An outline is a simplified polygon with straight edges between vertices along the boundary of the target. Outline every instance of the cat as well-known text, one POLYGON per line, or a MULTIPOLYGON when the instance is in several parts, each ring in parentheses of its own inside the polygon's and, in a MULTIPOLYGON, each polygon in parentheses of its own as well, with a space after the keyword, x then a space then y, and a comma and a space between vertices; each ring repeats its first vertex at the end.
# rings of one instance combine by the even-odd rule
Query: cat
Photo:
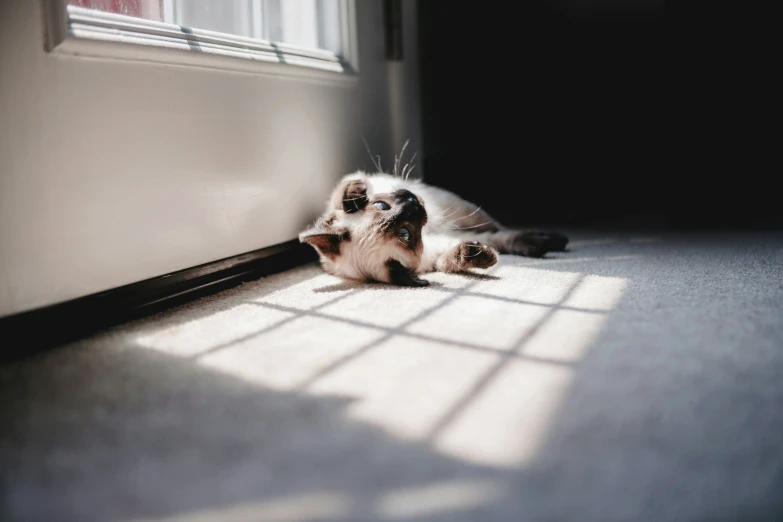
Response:
POLYGON ((505 227, 480 207, 448 191, 416 179, 409 179, 404 168, 403 175, 357 172, 343 176, 329 198, 326 210, 314 224, 299 235, 299 241, 314 246, 325 272, 345 279, 387 283, 404 286, 427 286, 428 282, 418 275, 434 271, 455 273, 488 268, 497 263, 499 253, 539 258, 552 251, 564 251, 569 239, 560 233, 531 230, 520 230, 505 227))

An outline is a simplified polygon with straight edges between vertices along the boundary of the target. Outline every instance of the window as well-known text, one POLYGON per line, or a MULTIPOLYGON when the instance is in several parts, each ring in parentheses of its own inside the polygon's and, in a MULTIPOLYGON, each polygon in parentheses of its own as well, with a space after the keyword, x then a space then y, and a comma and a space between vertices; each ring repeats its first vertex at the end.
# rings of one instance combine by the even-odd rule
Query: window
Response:
MULTIPOLYGON (((412 136, 411 150, 418 150, 417 53, 408 53, 404 62, 384 60, 383 1, 339 0, 341 53, 195 28, 165 23, 165 4, 103 3, 104 10, 69 4, 64 0, 0 0, 1 40, 5 43, 0 61, 0 110, 6 132, 0 142, 2 184, 0 195, 0 316, 26 311, 265 248, 288 244, 319 215, 324 201, 342 174, 370 164, 361 138, 380 156, 390 158, 412 136), (358 52, 361 75, 338 68, 345 63, 353 64, 358 52)), ((402 2, 405 29, 416 31, 416 3, 402 2)), ((416 49, 416 32, 407 32, 407 49, 416 49)))
POLYGON ((54 24, 50 23, 50 51, 67 42, 65 49, 84 54, 84 48, 73 49, 73 40, 129 43, 194 51, 201 54, 220 55, 266 63, 273 62, 345 73, 356 69, 355 54, 352 50, 354 0, 67 0, 64 4, 57 0, 50 0, 53 12, 64 8, 65 12, 53 13, 54 24))

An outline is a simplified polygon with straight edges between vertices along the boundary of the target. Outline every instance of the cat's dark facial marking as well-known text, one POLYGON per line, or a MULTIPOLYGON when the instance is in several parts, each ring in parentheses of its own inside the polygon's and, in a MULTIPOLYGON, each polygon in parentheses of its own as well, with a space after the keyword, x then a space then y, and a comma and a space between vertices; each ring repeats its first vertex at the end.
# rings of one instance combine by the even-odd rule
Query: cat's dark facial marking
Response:
POLYGON ((390 258, 385 264, 389 271, 389 279, 392 284, 396 284, 402 286, 408 286, 417 287, 428 286, 429 282, 417 276, 415 270, 403 266, 400 262, 390 258))
POLYGON ((334 260, 340 255, 342 245, 351 240, 351 236, 350 231, 343 229, 335 229, 324 223, 317 227, 307 232, 300 235, 300 241, 307 243, 314 247, 320 254, 334 260))
POLYGON ((422 230, 427 222, 427 213, 420 199, 414 194, 407 190, 399 190, 390 195, 384 195, 383 199, 379 199, 373 202, 373 206, 380 211, 377 218, 377 224, 387 235, 391 239, 397 241, 406 248, 414 252, 419 252, 422 247, 422 230))
POLYGON ((366 207, 368 203, 367 191, 367 187, 365 182, 361 180, 354 180, 347 183, 343 193, 342 204, 343 210, 347 213, 352 213, 360 211, 366 207))

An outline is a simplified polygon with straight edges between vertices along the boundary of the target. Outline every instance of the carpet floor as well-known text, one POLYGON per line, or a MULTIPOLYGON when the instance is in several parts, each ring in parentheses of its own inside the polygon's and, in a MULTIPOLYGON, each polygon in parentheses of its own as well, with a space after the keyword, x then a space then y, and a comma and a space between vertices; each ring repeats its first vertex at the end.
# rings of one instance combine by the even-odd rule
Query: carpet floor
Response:
POLYGON ((427 274, 431 286, 415 289, 341 282, 312 264, 276 274, 0 367, 0 519, 6 521, 221 521, 477 521, 654 522, 783 520, 783 232, 626 233, 573 231, 570 251, 535 260, 503 255, 496 266, 480 275, 427 274))

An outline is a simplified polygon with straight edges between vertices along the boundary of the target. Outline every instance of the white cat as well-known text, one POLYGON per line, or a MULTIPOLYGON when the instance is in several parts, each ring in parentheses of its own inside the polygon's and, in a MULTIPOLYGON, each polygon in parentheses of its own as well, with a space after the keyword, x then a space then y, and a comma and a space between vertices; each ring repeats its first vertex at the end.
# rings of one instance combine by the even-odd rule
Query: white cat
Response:
POLYGON ((450 192, 417 180, 385 174, 369 174, 360 171, 343 177, 333 192, 324 213, 311 228, 301 233, 299 239, 317 249, 323 267, 328 273, 348 279, 383 282, 407 286, 424 286, 429 284, 417 275, 432 271, 459 272, 474 268, 488 268, 497 262, 498 252, 539 258, 550 251, 563 251, 569 239, 558 233, 512 229, 505 227, 476 205, 450 192))

